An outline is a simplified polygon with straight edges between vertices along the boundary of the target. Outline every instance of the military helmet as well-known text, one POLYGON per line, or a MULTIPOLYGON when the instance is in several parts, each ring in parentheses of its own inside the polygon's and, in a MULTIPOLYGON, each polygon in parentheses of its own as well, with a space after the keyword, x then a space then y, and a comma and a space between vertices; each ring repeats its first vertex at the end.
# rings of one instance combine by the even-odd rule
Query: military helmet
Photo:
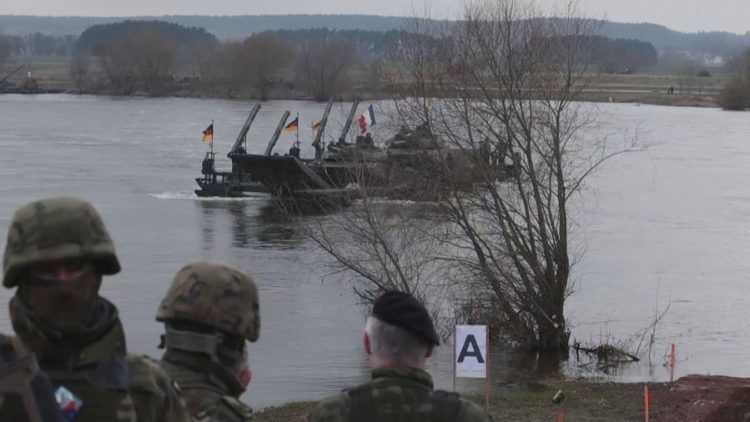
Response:
POLYGON ((260 320, 258 294, 256 284, 250 276, 226 266, 203 262, 189 264, 182 268, 175 277, 157 312, 157 321, 179 320, 193 322, 218 329, 226 333, 243 337, 252 342, 259 338, 260 320))
POLYGON ((3 262, 3 286, 10 288, 18 285, 25 270, 38 263, 69 259, 77 259, 92 260, 99 272, 105 275, 117 274, 120 270, 120 265, 116 255, 114 245, 99 214, 90 203, 76 198, 61 197, 44 199, 33 202, 17 210, 9 227, 3 262))

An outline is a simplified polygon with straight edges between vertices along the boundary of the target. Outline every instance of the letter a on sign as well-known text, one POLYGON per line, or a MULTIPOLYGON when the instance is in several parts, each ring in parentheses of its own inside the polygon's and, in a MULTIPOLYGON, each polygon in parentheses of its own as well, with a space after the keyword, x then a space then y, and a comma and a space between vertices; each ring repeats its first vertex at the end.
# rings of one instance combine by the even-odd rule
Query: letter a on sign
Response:
POLYGON ((456 360, 455 364, 456 372, 456 377, 467 378, 485 378, 486 374, 487 338, 485 325, 460 325, 456 327, 456 337, 455 352, 456 360))

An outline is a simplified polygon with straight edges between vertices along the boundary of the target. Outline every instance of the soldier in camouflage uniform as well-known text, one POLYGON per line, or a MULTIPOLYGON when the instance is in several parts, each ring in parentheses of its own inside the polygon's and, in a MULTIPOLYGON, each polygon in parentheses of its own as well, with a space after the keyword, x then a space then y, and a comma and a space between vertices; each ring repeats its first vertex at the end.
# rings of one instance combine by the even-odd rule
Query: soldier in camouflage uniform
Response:
MULTIPOLYGON (((9 228, 3 263, 3 286, 17 289, 10 303, 11 322, 17 336, 11 345, 19 355, 34 353, 41 368, 50 376, 55 388, 64 387, 80 400, 77 410, 68 413, 69 421, 81 422, 118 421, 190 421, 189 417, 171 380, 156 362, 144 357, 131 355, 126 352, 125 337, 116 306, 99 295, 102 276, 116 274, 121 270, 113 243, 97 211, 87 202, 72 198, 51 198, 30 203, 16 212, 9 228)), ((0 420, 19 420, 20 405, 7 400, 0 409, 0 420)))
POLYGON ((439 340, 429 315, 425 308, 410 295, 394 291, 385 293, 376 300, 364 334, 364 348, 370 359, 372 367, 372 380, 368 383, 346 390, 319 403, 309 417, 309 422, 365 422, 370 421, 435 422, 439 421, 476 422, 491 421, 490 417, 476 404, 462 399, 457 394, 433 389, 433 383, 430 375, 424 371, 425 360, 432 355, 434 346, 439 345, 439 340))
POLYGON ((260 321, 257 287, 251 277, 239 271, 225 266, 208 263, 193 263, 179 270, 158 310, 157 321, 165 322, 165 334, 162 338, 162 347, 167 347, 161 362, 162 366, 179 385, 190 413, 197 421, 247 421, 252 419, 252 409, 238 399, 251 380, 251 372, 247 364, 247 352, 246 341, 255 342, 259 337, 260 321))

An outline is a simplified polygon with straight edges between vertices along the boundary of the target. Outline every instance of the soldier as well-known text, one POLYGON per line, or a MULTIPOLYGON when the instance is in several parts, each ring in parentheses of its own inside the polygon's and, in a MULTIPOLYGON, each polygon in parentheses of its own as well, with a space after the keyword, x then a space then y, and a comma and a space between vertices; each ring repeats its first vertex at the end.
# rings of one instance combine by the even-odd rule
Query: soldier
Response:
MULTIPOLYGON (((19 356, 29 351, 34 353, 41 369, 48 373, 60 396, 66 399, 66 420, 78 422, 99 421, 188 421, 189 417, 172 382, 155 361, 126 353, 124 332, 115 305, 98 295, 103 275, 115 275, 121 270, 113 243, 97 211, 87 202, 72 198, 51 198, 30 203, 16 211, 9 229, 3 264, 3 285, 7 288, 18 288, 10 302, 10 317, 16 336, 12 344, 19 356)), ((0 420, 18 420, 19 406, 7 400, 0 409, 0 420)))
POLYGON ((251 277, 239 271, 225 266, 208 263, 194 263, 186 266, 178 272, 160 305, 156 319, 166 325, 161 347, 167 347, 161 362, 162 366, 179 385, 190 414, 199 421, 246 421, 252 419, 252 409, 238 399, 250 382, 252 374, 247 363, 247 352, 246 341, 255 342, 259 337, 260 321, 257 287, 251 277))
POLYGON ((428 311, 414 298, 404 293, 392 291, 385 293, 375 301, 372 311, 372 315, 368 318, 363 339, 365 352, 369 356, 372 368, 372 380, 368 383, 348 389, 319 403, 307 419, 311 422, 357 422, 395 420, 406 422, 456 421, 461 422, 483 422, 492 420, 478 405, 462 399, 458 394, 433 389, 432 377, 424 370, 426 358, 432 355, 434 347, 440 344, 428 311))
POLYGON ((17 350, 24 349, 13 344, 19 340, 0 335, 0 403, 6 400, 22 402, 26 419, 30 422, 64 422, 61 406, 56 401, 54 388, 47 374, 40 370, 33 354, 18 355, 17 350))

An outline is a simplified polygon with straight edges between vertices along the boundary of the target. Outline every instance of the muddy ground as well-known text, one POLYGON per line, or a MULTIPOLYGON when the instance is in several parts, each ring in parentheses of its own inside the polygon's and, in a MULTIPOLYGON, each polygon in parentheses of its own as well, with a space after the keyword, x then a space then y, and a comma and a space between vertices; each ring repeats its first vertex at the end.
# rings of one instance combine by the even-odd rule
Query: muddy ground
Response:
MULTIPOLYGON (((495 421, 557 421, 557 414, 562 411, 565 421, 587 422, 612 421, 644 421, 644 383, 632 384, 590 381, 586 380, 569 380, 538 383, 521 387, 515 386, 499 387, 493 394, 490 401, 490 412, 495 421), (564 399, 559 403, 553 403, 552 398, 559 389, 563 391, 564 399)), ((715 422, 750 421, 750 379, 713 376, 690 375, 672 383, 648 383, 650 402, 650 422, 715 422)), ((265 409, 256 413, 256 421, 266 422, 277 421, 303 421, 315 404, 311 402, 300 402, 265 409)), ((484 400, 480 397, 466 397, 480 404, 484 400)))

